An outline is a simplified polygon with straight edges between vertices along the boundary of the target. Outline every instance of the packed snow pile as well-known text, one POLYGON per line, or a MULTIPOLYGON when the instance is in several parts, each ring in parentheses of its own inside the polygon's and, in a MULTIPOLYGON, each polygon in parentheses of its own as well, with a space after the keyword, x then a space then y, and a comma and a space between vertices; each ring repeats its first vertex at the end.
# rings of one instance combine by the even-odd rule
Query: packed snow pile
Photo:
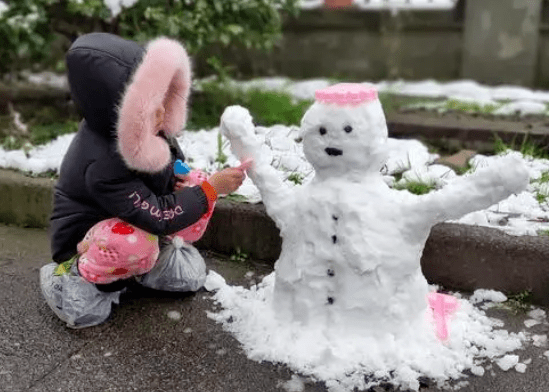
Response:
MULTIPOLYGON (((499 321, 488 317, 465 299, 459 299, 459 309, 449 320, 449 339, 443 343, 435 335, 433 321, 428 313, 415 325, 406 322, 399 327, 406 332, 400 335, 382 334, 376 337, 356 334, 351 335, 322 325, 304 325, 298 322, 288 323, 277 317, 273 305, 275 274, 269 275, 259 284, 248 290, 240 286, 228 286, 222 277, 210 270, 205 288, 216 292, 213 299, 221 308, 216 312, 209 313, 209 317, 220 323, 239 340, 250 359, 260 362, 267 361, 286 364, 294 371, 317 381, 324 381, 330 390, 335 392, 352 391, 355 387, 362 390, 384 382, 389 382, 403 387, 418 390, 420 377, 427 377, 441 388, 465 377, 468 371, 477 376, 483 376, 491 361, 501 361, 501 365, 508 364, 505 355, 523 347, 529 337, 524 333, 513 334, 498 328, 502 326, 499 321)), ((525 367, 523 362, 517 371, 525 367)))
POLYGON ((316 92, 316 101, 305 114, 300 131, 304 155, 314 170, 314 176, 302 187, 291 187, 282 180, 267 158, 248 111, 238 106, 226 108, 221 120, 221 130, 230 140, 233 153, 242 161, 252 158, 254 163, 248 174, 258 189, 267 211, 281 231, 282 252, 275 265, 275 271, 254 290, 237 290, 220 300, 230 313, 222 315, 233 320, 231 328, 253 357, 266 355, 269 360, 287 363, 304 373, 349 388, 363 388, 386 381, 418 390, 421 375, 442 382, 458 377, 463 369, 473 367, 475 354, 464 349, 466 345, 479 354, 498 346, 501 353, 520 347, 519 337, 500 340, 471 309, 471 304, 462 304, 468 311, 458 310, 454 324, 460 326, 445 345, 436 339, 430 319, 433 313, 427 303, 429 288, 421 270, 420 258, 432 225, 487 207, 525 189, 528 183, 528 172, 524 163, 513 155, 501 158, 467 176, 455 178, 440 190, 421 196, 394 190, 388 186, 381 172, 389 154, 386 122, 375 88, 361 84, 339 84, 316 92), (284 350, 261 351, 271 343, 284 346, 284 350), (277 327, 275 336, 266 332, 266 328, 274 323, 277 327), (369 381, 365 375, 373 375, 369 381))

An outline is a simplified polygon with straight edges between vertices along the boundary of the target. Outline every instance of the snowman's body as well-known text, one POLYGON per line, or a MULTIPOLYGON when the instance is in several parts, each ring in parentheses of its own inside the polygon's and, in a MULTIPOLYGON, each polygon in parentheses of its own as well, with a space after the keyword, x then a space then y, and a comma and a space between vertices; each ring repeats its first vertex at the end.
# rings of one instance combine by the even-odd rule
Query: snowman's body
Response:
POLYGON ((404 201, 402 193, 389 189, 379 177, 367 178, 361 183, 348 183, 343 179, 326 182, 313 182, 297 190, 292 208, 294 220, 282 229, 282 252, 276 264, 276 278, 273 302, 280 317, 308 324, 336 327, 342 331, 393 332, 413 322, 426 309, 427 283, 421 271, 419 259, 430 229, 415 212, 411 200, 404 201), (380 331, 379 325, 386 326, 380 331))
POLYGON ((305 114, 301 126, 305 155, 315 169, 315 177, 309 184, 291 189, 283 183, 269 164, 262 159, 252 120, 246 109, 239 107, 228 107, 223 115, 221 125, 236 155, 242 160, 253 158, 256 166, 248 173, 260 191, 268 213, 282 231, 282 252, 275 266, 275 284, 272 302, 280 319, 312 326, 335 328, 343 333, 378 334, 398 334, 422 323, 427 309, 428 285, 421 271, 420 258, 431 228, 436 223, 487 207, 527 187, 528 176, 523 164, 512 157, 505 157, 491 167, 478 170, 471 176, 459 178, 438 191, 420 197, 388 188, 380 172, 387 156, 387 128, 382 108, 373 89, 364 85, 342 84, 317 93, 317 101, 305 114))

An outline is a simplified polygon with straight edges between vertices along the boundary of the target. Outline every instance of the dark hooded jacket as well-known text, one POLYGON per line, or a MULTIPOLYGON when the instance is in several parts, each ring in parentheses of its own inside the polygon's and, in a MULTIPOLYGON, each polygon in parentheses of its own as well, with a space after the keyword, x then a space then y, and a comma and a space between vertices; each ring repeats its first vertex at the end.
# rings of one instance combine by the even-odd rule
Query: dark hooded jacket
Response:
POLYGON ((92 33, 78 38, 69 49, 66 57, 71 93, 84 118, 62 162, 59 179, 55 187, 53 212, 51 218, 51 244, 53 261, 60 263, 77 254, 77 245, 93 225, 105 219, 116 217, 156 235, 172 234, 198 221, 208 210, 208 201, 201 187, 189 187, 174 193, 173 165, 175 160, 184 158, 174 138, 184 125, 191 80, 189 59, 183 47, 177 42, 163 38, 153 41, 145 48, 133 42, 106 33, 92 33), (160 103, 167 110, 161 133, 154 129, 154 113, 160 103))

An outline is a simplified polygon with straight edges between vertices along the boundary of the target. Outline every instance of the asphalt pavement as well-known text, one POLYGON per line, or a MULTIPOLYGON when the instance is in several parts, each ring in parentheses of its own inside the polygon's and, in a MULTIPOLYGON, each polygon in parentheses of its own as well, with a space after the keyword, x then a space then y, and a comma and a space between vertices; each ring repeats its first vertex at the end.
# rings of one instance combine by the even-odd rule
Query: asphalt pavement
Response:
MULTIPOLYGON (((248 359, 237 341, 206 315, 206 311, 214 309, 211 294, 203 291, 190 295, 160 293, 134 286, 124 295, 107 323, 99 326, 81 330, 69 330, 49 309, 42 297, 38 283, 38 269, 49 261, 49 246, 46 230, 23 228, 0 226, 0 391, 63 391, 104 391, 269 392, 328 392, 322 383, 304 380, 302 389, 292 388, 288 382, 295 374, 283 364, 259 363, 248 359), (178 321, 168 317, 168 313, 175 311, 182 315, 178 321)), ((465 392, 534 392, 549 391, 549 361, 543 354, 549 347, 529 346, 517 352, 521 359, 532 359, 525 373, 519 373, 514 370, 504 372, 495 365, 481 377, 472 376, 464 379, 470 383, 459 390, 465 392)), ((222 256, 205 252, 208 268, 216 270, 232 284, 249 285, 251 281, 247 273, 252 272, 254 280, 271 271, 271 266, 251 261, 233 262, 222 256)), ((508 331, 526 330, 538 334, 549 334, 549 324, 545 323, 526 329, 523 322, 528 316, 499 309, 490 312, 504 321, 508 331)), ((422 392, 440 392, 427 382, 422 392)), ((386 390, 379 386, 375 391, 386 390)))

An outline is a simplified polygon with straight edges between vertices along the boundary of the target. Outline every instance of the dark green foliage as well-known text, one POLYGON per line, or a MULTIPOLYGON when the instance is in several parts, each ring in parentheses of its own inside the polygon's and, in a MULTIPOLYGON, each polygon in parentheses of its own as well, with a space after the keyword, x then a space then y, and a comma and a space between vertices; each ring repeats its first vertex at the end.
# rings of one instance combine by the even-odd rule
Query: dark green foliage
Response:
POLYGON ((102 31, 111 32, 140 42, 144 42, 159 36, 166 36, 182 40, 190 52, 194 54, 212 44, 220 44, 227 46, 233 44, 242 44, 248 48, 270 49, 281 36, 282 12, 297 15, 297 0, 255 0, 237 1, 215 0, 138 0, 133 6, 124 9, 117 15, 113 16, 103 0, 17 0, 8 2, 9 8, 0 17, 0 74, 15 70, 25 61, 36 61, 47 58, 49 45, 55 34, 62 34, 72 40, 82 34, 94 31, 102 31))

